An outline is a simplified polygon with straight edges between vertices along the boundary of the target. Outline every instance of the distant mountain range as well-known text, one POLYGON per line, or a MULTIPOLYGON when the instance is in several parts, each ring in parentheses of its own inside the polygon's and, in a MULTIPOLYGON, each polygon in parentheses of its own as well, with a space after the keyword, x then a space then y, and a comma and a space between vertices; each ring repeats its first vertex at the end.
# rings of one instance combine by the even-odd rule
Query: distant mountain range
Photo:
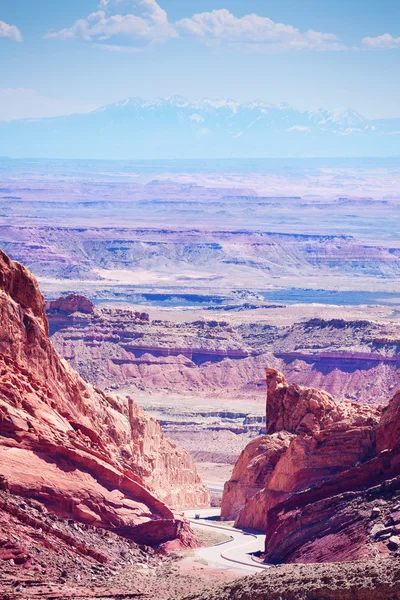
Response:
POLYGON ((400 156, 400 118, 371 120, 350 109, 301 111, 286 104, 273 105, 262 102, 239 103, 231 100, 217 100, 203 99, 190 102, 180 96, 148 102, 140 98, 131 98, 99 108, 89 113, 38 119, 26 119, 0 123, 0 155, 12 157, 55 158, 140 159, 204 158, 309 157, 400 156))

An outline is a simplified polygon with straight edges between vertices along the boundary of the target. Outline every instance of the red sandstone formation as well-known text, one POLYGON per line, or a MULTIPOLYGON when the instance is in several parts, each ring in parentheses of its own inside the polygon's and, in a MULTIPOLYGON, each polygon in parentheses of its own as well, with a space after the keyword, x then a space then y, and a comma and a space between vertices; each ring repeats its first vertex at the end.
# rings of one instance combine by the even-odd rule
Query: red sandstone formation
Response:
POLYGON ((397 392, 385 409, 377 431, 377 450, 381 452, 392 448, 399 444, 400 438, 400 392, 397 392))
MULTIPOLYGON (((48 338, 48 325, 44 310, 44 302, 34 277, 20 264, 12 261, 0 250, 0 315, 2 326, 0 333, 0 475, 2 487, 16 494, 36 499, 61 516, 108 529, 141 543, 158 544, 178 537, 190 544, 191 536, 185 520, 174 515, 171 508, 208 506, 209 491, 202 485, 189 454, 164 438, 159 425, 145 416, 132 400, 115 399, 107 396, 87 383, 57 354, 48 338)), ((83 306, 75 299, 69 307, 83 306)))
POLYGON ((270 478, 278 461, 282 455, 287 449, 291 441, 294 436, 287 432, 283 431, 276 434, 255 439, 250 442, 242 452, 236 464, 230 480, 225 483, 221 511, 222 517, 229 520, 237 517, 239 512, 251 499, 256 493, 265 488, 267 482, 270 478))
POLYGON ((67 296, 62 296, 56 300, 46 303, 46 309, 50 314, 59 313, 67 314, 68 315, 77 312, 88 314, 93 314, 95 309, 94 305, 87 297, 76 294, 71 294, 67 296))
POLYGON ((322 390, 289 385, 282 374, 272 369, 267 369, 267 435, 254 441, 243 451, 225 488, 222 503, 222 515, 224 519, 236 518, 237 526, 266 531, 266 559, 271 562, 322 562, 373 557, 377 554, 386 554, 400 546, 395 539, 390 549, 390 540, 400 532, 395 526, 400 520, 393 516, 400 507, 396 494, 400 489, 400 393, 395 396, 384 411, 369 406, 346 402, 339 403, 322 390), (377 511, 378 521, 370 521, 376 501, 386 509, 377 511))

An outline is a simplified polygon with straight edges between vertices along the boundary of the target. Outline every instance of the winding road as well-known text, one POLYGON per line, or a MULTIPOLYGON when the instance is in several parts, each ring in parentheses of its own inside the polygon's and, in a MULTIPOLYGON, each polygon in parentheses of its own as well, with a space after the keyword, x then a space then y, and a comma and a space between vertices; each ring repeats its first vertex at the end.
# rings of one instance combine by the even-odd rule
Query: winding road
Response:
POLYGON ((189 510, 185 511, 185 515, 194 526, 207 529, 209 528, 218 530, 229 535, 232 539, 216 546, 200 548, 196 552, 196 556, 204 560, 213 565, 247 572, 256 573, 270 567, 267 565, 258 563, 252 556, 253 553, 264 550, 265 534, 256 533, 243 531, 223 524, 223 522, 211 521, 209 517, 217 517, 220 513, 220 509, 211 509, 193 510, 189 510), (195 519, 196 514, 200 515, 200 519, 195 519))

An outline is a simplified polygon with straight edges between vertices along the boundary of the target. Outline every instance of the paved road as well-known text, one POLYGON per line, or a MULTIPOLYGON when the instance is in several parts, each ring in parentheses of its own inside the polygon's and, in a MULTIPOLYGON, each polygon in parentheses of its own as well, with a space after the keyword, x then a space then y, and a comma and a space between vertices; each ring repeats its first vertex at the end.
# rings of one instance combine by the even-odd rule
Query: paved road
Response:
POLYGON ((204 484, 209 488, 210 492, 218 493, 222 493, 224 488, 224 483, 215 482, 207 481, 203 481, 204 484))
POLYGON ((263 550, 265 539, 265 534, 250 533, 225 525, 221 522, 209 521, 206 517, 217 516, 220 514, 220 509, 203 509, 201 510, 186 510, 185 514, 193 525, 207 529, 209 528, 217 530, 233 538, 233 539, 217 546, 201 548, 196 551, 196 556, 216 566, 254 573, 255 573, 270 567, 255 562, 251 554, 263 550), (195 514, 200 514, 201 519, 195 519, 195 514))

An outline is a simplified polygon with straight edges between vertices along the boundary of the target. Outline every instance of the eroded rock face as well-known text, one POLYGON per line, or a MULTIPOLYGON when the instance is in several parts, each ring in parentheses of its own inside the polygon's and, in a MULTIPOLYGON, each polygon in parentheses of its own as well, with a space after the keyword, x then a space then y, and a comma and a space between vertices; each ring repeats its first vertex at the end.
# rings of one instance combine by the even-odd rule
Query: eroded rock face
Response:
POLYGON ((378 451, 383 451, 394 447, 399 443, 400 437, 400 392, 397 392, 387 407, 385 407, 381 421, 377 430, 377 447, 378 451))
POLYGON ((110 529, 134 540, 155 544, 179 537, 190 544, 191 536, 185 520, 175 516, 170 507, 207 506, 209 501, 208 490, 202 485, 189 454, 164 438, 158 424, 145 416, 133 401, 108 397, 88 384, 57 354, 48 338, 48 328, 43 299, 34 277, 21 265, 12 261, 0 250, 0 317, 2 325, 0 332, 0 473, 3 487, 18 494, 39 500, 58 514, 110 529))
MULTIPOLYGON (((383 413, 380 409, 348 402, 339 403, 323 391, 288 384, 282 374, 272 369, 267 369, 267 435, 252 442, 243 452, 236 465, 231 480, 225 486, 222 504, 222 514, 225 519, 235 518, 238 526, 266 532, 266 559, 272 562, 323 562, 337 560, 348 560, 388 553, 388 548, 374 535, 370 521, 374 502, 379 501, 395 509, 397 491, 400 487, 400 434, 399 430, 400 410, 400 394, 395 396, 383 413), (278 454, 275 448, 279 439, 278 454)), ((389 524, 394 522, 391 517, 386 517, 389 524)))
MULTIPOLYGON (((69 315, 49 308, 48 315, 51 338, 56 349, 83 377, 101 389, 114 389, 127 386, 131 389, 188 395, 193 391, 208 396, 243 399, 262 400, 265 393, 264 381, 266 364, 283 372, 291 382, 310 387, 323 388, 339 400, 348 399, 375 405, 388 403, 389 393, 399 382, 400 363, 397 351, 400 340, 400 326, 394 323, 337 319, 315 319, 286 326, 249 322, 238 325, 235 316, 236 310, 224 312, 231 321, 219 320, 180 322, 156 319, 149 314, 115 306, 97 306, 92 313, 74 312, 69 315)), ((65 303, 65 296, 55 301, 56 305, 65 303)))
POLYGON ((230 480, 225 483, 221 509, 222 518, 228 520, 236 518, 239 512, 257 493, 265 488, 272 476, 277 463, 289 446, 291 441, 294 436, 288 432, 284 431, 270 435, 262 436, 251 441, 242 452, 235 466, 230 480))
POLYGON ((341 429, 348 429, 352 427, 370 427, 376 425, 380 414, 380 410, 372 407, 347 401, 338 403, 330 394, 322 390, 314 388, 307 388, 293 384, 289 385, 282 373, 273 369, 266 369, 267 394, 266 419, 266 430, 268 434, 283 430, 298 434, 316 434, 321 431, 331 428, 336 423, 343 423, 341 429))

